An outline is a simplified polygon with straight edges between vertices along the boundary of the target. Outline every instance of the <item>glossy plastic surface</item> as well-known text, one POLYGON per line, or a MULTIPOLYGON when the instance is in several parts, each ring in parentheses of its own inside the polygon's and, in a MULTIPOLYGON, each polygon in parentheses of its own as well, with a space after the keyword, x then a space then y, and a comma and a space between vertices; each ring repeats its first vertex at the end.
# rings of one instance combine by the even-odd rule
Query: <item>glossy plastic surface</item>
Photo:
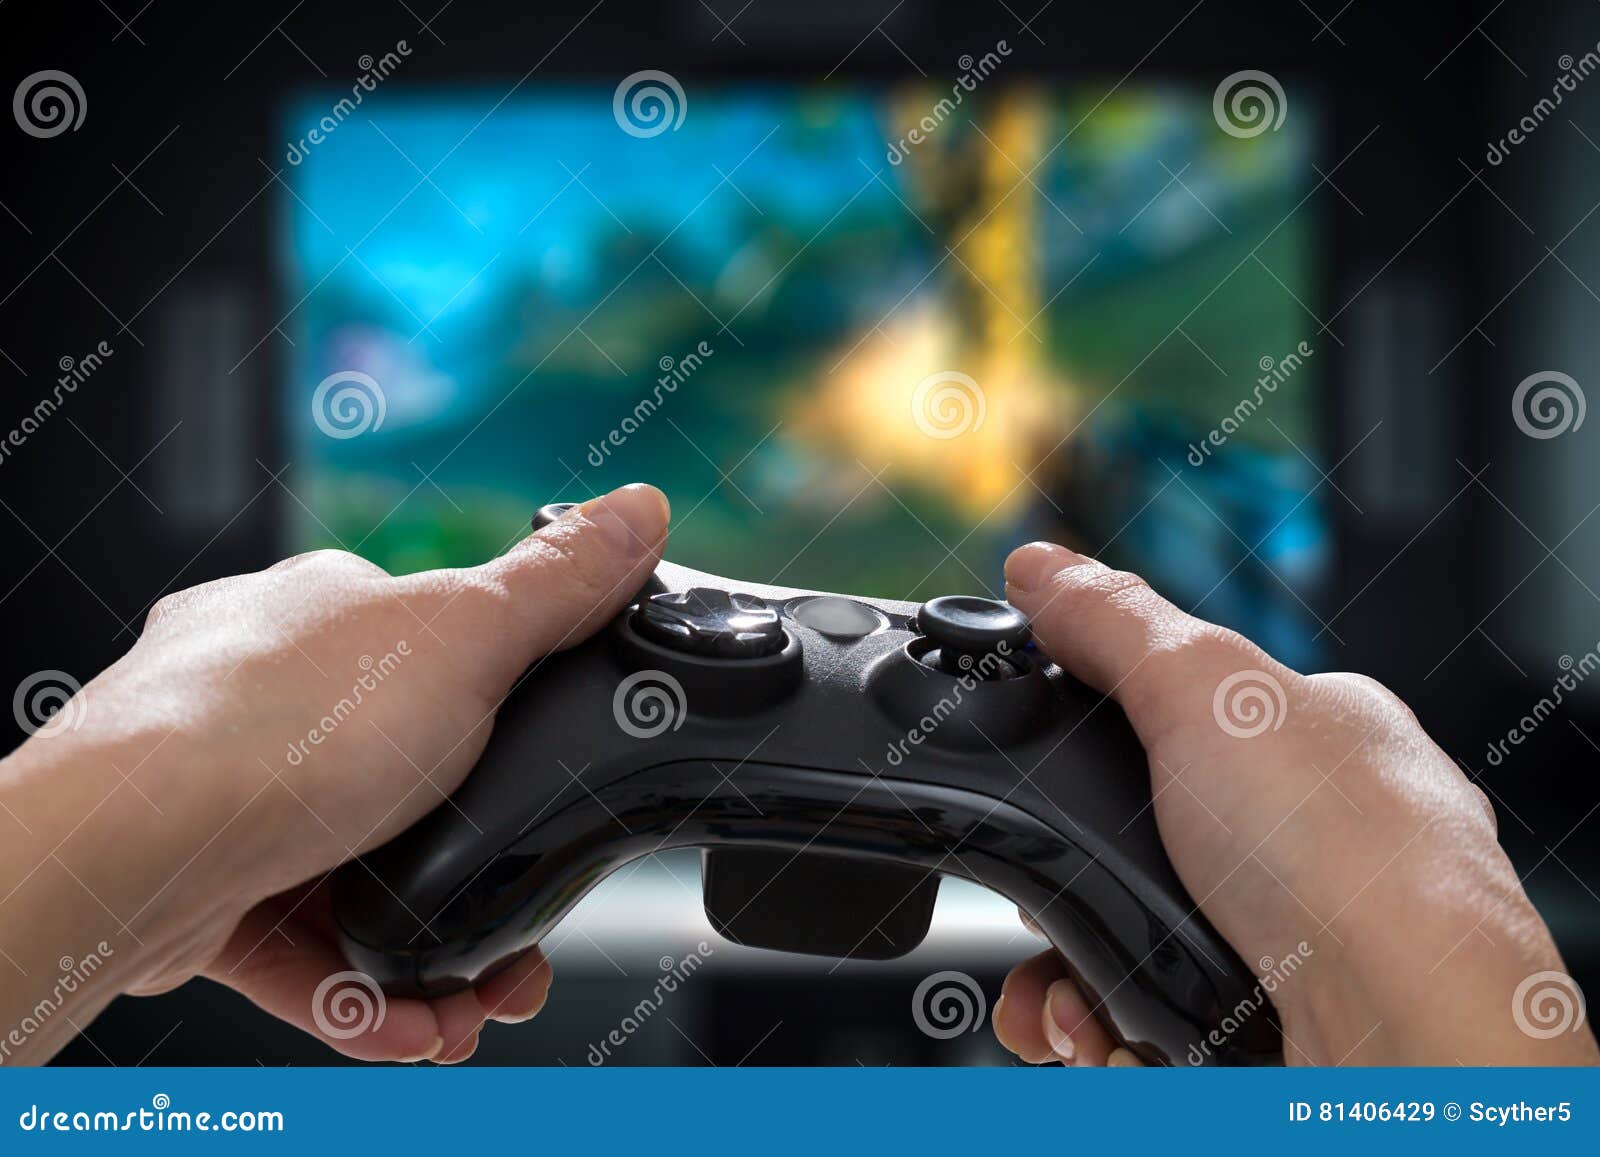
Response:
MULTIPOLYGON (((595 882, 631 859, 669 847, 781 850, 855 861, 864 874, 888 866, 975 880, 1021 905, 1060 949, 1114 1035, 1151 1062, 1268 1063, 1278 1059, 1279 1040, 1269 1007, 1229 1036, 1220 1027, 1237 1005, 1261 1001, 1254 978, 1197 911, 1170 867, 1155 831, 1143 754, 1118 709, 1028 653, 1014 657, 1011 678, 962 678, 919 661, 928 644, 910 629, 916 605, 862 598, 888 626, 857 639, 826 636, 786 616, 782 651, 748 661, 676 653, 637 635, 627 616, 580 646, 535 665, 504 705, 482 762, 448 804, 335 879, 335 913, 350 962, 397 992, 447 993, 487 974, 543 937, 595 882)), ((721 588, 787 606, 808 592, 732 582, 663 563, 652 589, 721 588)), ((776 946, 838 952, 851 933, 827 926, 827 908, 810 906, 811 942, 776 946)), ((737 922, 751 929, 782 926, 781 913, 756 911, 737 922)))

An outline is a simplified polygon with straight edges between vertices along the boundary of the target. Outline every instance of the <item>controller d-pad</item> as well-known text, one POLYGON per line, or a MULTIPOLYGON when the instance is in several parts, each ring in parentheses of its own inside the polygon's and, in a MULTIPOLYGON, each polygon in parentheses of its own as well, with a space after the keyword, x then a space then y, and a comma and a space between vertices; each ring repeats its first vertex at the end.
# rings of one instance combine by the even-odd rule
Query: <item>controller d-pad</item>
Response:
POLYGON ((642 637, 669 649, 699 656, 726 658, 758 658, 776 653, 784 648, 785 638, 777 610, 758 597, 709 588, 695 588, 688 591, 656 594, 640 604, 631 624, 642 637))

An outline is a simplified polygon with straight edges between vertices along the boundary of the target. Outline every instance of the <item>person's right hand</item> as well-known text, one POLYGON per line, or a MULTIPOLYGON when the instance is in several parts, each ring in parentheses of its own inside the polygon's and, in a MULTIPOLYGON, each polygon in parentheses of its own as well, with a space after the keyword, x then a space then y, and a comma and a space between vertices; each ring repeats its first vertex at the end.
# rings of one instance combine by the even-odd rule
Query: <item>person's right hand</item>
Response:
MULTIPOLYGON (((1013 553, 1006 565, 1007 598, 1031 617, 1038 644, 1066 671, 1119 703, 1147 751, 1158 827, 1176 871, 1201 910, 1254 972, 1296 955, 1299 967, 1272 990, 1290 1064, 1591 1064, 1600 1062, 1592 1032, 1580 1024, 1550 1036, 1550 1022, 1583 999, 1497 841, 1494 815, 1487 798, 1427 736, 1405 704, 1377 682, 1356 674, 1298 675, 1236 633, 1190 617, 1157 595, 1144 581, 1055 545, 1036 542, 1013 553)), ((1025 1061, 1094 1065, 1131 1059, 1114 1045, 1054 951, 1045 951, 1012 970, 992 1019, 998 1039, 1025 1061)))

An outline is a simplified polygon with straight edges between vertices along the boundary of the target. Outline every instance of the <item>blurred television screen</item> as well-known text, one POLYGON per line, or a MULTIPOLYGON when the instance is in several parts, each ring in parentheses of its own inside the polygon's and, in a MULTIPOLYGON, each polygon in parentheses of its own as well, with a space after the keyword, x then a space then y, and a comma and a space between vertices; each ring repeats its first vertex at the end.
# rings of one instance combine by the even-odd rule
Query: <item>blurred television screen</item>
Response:
POLYGON ((284 407, 292 446, 290 546, 351 548, 395 572, 476 562, 507 547, 541 503, 579 500, 632 479, 657 482, 674 502, 673 560, 754 581, 917 600, 958 591, 997 593, 1004 552, 1028 538, 1052 537, 1144 573, 1175 601, 1245 631, 1286 662, 1315 668, 1320 651, 1313 608, 1331 557, 1330 523, 1317 490, 1323 455, 1318 211, 1308 205, 1318 144, 1313 101, 1294 92, 1297 113, 1276 131, 1248 137, 1222 130, 1209 88, 1147 82, 1116 87, 1010 81, 996 75, 972 86, 699 83, 649 129, 633 124, 610 83, 526 85, 488 116, 498 91, 383 87, 347 117, 329 119, 343 93, 305 91, 285 109, 284 131, 299 157, 287 170, 280 255, 286 304, 295 302, 284 407))

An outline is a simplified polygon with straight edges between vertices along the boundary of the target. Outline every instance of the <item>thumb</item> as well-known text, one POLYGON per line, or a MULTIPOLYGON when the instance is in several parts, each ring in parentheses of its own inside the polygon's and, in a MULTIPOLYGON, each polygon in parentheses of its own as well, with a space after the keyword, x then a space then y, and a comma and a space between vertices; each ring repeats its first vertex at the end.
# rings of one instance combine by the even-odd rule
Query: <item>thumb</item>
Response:
POLYGON ((1185 613, 1152 590, 1139 575, 1115 570, 1059 545, 1039 542, 1019 548, 1008 557, 1005 569, 1007 599, 1031 618, 1036 639, 1051 658, 1070 674, 1120 703, 1147 749, 1166 733, 1195 724, 1224 727, 1239 723, 1218 711, 1258 711, 1271 727, 1273 715, 1281 722, 1284 698, 1303 677, 1277 662, 1243 636, 1185 613))
POLYGON ((495 624, 505 645, 495 648, 505 667, 494 674, 507 683, 532 661, 581 642, 620 611, 648 579, 660 558, 671 514, 667 498, 653 486, 635 483, 585 502, 472 572, 476 584, 495 592, 499 611, 495 624))

